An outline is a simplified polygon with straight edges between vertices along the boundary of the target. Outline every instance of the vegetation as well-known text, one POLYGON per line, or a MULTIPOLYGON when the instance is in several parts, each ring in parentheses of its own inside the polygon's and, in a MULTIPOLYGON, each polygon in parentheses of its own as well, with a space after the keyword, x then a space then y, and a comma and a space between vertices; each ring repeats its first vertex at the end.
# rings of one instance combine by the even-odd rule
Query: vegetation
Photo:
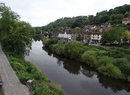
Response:
MULTIPOLYGON (((93 67, 95 67, 95 69, 101 73, 110 77, 112 77, 118 79, 124 79, 128 81, 130 81, 130 50, 128 49, 116 47, 110 48, 104 48, 99 46, 95 46, 85 45, 79 42, 75 41, 69 42, 65 42, 57 41, 57 43, 52 43, 48 46, 51 51, 52 49, 52 52, 61 56, 61 55, 71 59, 77 60, 81 62, 87 63, 89 65, 93 67)), ((43 44, 46 46, 44 43, 45 41, 45 38, 43 44)), ((49 41, 53 39, 49 39, 48 41, 49 41)))
MULTIPOLYGON (((0 3, 0 11, 1 15, 0 22, 0 43, 1 43, 3 48, 6 52, 7 56, 8 55, 11 65, 15 71, 21 82, 26 85, 27 81, 31 79, 33 82, 31 85, 32 95, 64 95, 64 93, 61 87, 57 86, 54 84, 49 80, 39 71, 38 70, 34 65, 29 62, 25 62, 23 58, 26 53, 27 53, 31 46, 32 41, 32 37, 35 35, 34 30, 29 23, 24 22, 19 20, 19 16, 15 13, 8 7, 4 6, 6 5, 2 3, 0 3)), ((50 42, 51 44, 54 42, 50 42)))
POLYGON ((102 38, 102 42, 103 44, 107 43, 114 44, 115 40, 116 41, 120 44, 122 44, 122 40, 124 42, 130 40, 130 32, 128 32, 128 27, 124 26, 117 26, 119 27, 115 27, 103 33, 102 38))
POLYGON ((15 71, 20 80, 23 84, 26 84, 27 81, 31 79, 32 81, 33 79, 32 85, 31 83, 32 90, 32 94, 35 95, 64 95, 64 93, 62 89, 57 85, 56 85, 46 78, 45 75, 44 75, 39 71, 38 70, 34 65, 29 62, 26 62, 22 60, 15 57, 10 57, 10 61, 11 65, 15 71))
POLYGON ((27 48, 30 48, 31 43, 32 39, 32 35, 34 30, 33 29, 30 24, 19 20, 20 17, 15 13, 16 12, 10 11, 12 10, 4 5, 6 4, 0 3, 0 11, 1 15, 0 22, 0 43, 1 43, 3 48, 6 52, 18 55, 22 55, 22 56, 27 52, 27 48))
POLYGON ((105 10, 97 13, 96 16, 92 15, 84 16, 79 16, 70 18, 64 17, 66 18, 62 18, 50 23, 50 24, 47 25, 42 27, 39 27, 39 30, 44 32, 52 32, 59 31, 59 32, 63 31, 67 28, 75 28, 77 27, 82 28, 87 25, 93 25, 105 23, 111 23, 113 25, 121 24, 122 23, 122 19, 128 17, 130 17, 130 12, 129 14, 130 9, 130 5, 122 5, 124 6, 120 6, 113 9, 107 10, 109 11, 105 10))

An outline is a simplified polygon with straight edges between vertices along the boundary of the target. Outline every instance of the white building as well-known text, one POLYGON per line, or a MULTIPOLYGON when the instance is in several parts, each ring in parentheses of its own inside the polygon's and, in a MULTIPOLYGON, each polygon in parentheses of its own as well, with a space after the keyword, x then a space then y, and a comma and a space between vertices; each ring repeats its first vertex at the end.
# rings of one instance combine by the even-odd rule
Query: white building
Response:
POLYGON ((97 44, 101 42, 102 36, 101 34, 97 33, 92 33, 90 37, 90 43, 92 43, 97 44))
POLYGON ((58 38, 66 39, 71 40, 72 39, 72 35, 71 34, 67 34, 66 32, 64 33, 60 33, 58 34, 58 38))

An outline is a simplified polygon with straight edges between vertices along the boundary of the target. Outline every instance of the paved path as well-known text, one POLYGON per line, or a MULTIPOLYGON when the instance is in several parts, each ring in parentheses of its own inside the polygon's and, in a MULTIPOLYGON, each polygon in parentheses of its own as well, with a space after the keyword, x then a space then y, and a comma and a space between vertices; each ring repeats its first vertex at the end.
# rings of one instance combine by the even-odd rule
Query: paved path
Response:
POLYGON ((19 79, 18 78, 10 65, 10 63, 8 61, 6 56, 3 52, 1 48, 1 45, 0 47, 0 75, 3 82, 3 86, 4 94, 7 95, 30 95, 28 90, 27 87, 26 87, 20 83, 19 79))

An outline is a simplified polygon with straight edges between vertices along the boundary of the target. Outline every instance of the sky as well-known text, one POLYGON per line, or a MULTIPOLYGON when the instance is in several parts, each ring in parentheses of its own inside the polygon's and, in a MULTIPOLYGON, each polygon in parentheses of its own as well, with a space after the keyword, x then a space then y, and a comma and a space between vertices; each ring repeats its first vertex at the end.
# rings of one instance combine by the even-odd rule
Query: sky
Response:
POLYGON ((108 10, 112 8, 126 4, 130 4, 130 0, 0 0, 0 3, 4 3, 12 9, 10 10, 12 10, 20 15, 21 19, 22 20, 28 22, 33 26, 43 26, 49 24, 49 23, 54 21, 60 18, 64 17, 68 17, 81 16, 94 15, 98 12, 105 10, 108 10))

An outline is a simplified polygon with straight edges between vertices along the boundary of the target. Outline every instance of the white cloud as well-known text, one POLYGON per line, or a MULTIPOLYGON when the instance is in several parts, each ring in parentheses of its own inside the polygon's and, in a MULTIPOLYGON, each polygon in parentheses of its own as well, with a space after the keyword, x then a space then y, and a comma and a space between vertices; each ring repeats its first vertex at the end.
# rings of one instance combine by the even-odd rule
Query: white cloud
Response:
POLYGON ((108 9, 113 8, 117 6, 123 5, 126 4, 130 4, 130 0, 1 0, 1 2, 3 2, 8 6, 10 6, 12 10, 16 12, 21 16, 21 20, 27 21, 28 22, 32 24, 32 26, 42 26, 48 24, 48 23, 53 21, 59 18, 64 17, 71 17, 81 15, 87 15, 96 14, 96 12, 97 12, 108 9))

